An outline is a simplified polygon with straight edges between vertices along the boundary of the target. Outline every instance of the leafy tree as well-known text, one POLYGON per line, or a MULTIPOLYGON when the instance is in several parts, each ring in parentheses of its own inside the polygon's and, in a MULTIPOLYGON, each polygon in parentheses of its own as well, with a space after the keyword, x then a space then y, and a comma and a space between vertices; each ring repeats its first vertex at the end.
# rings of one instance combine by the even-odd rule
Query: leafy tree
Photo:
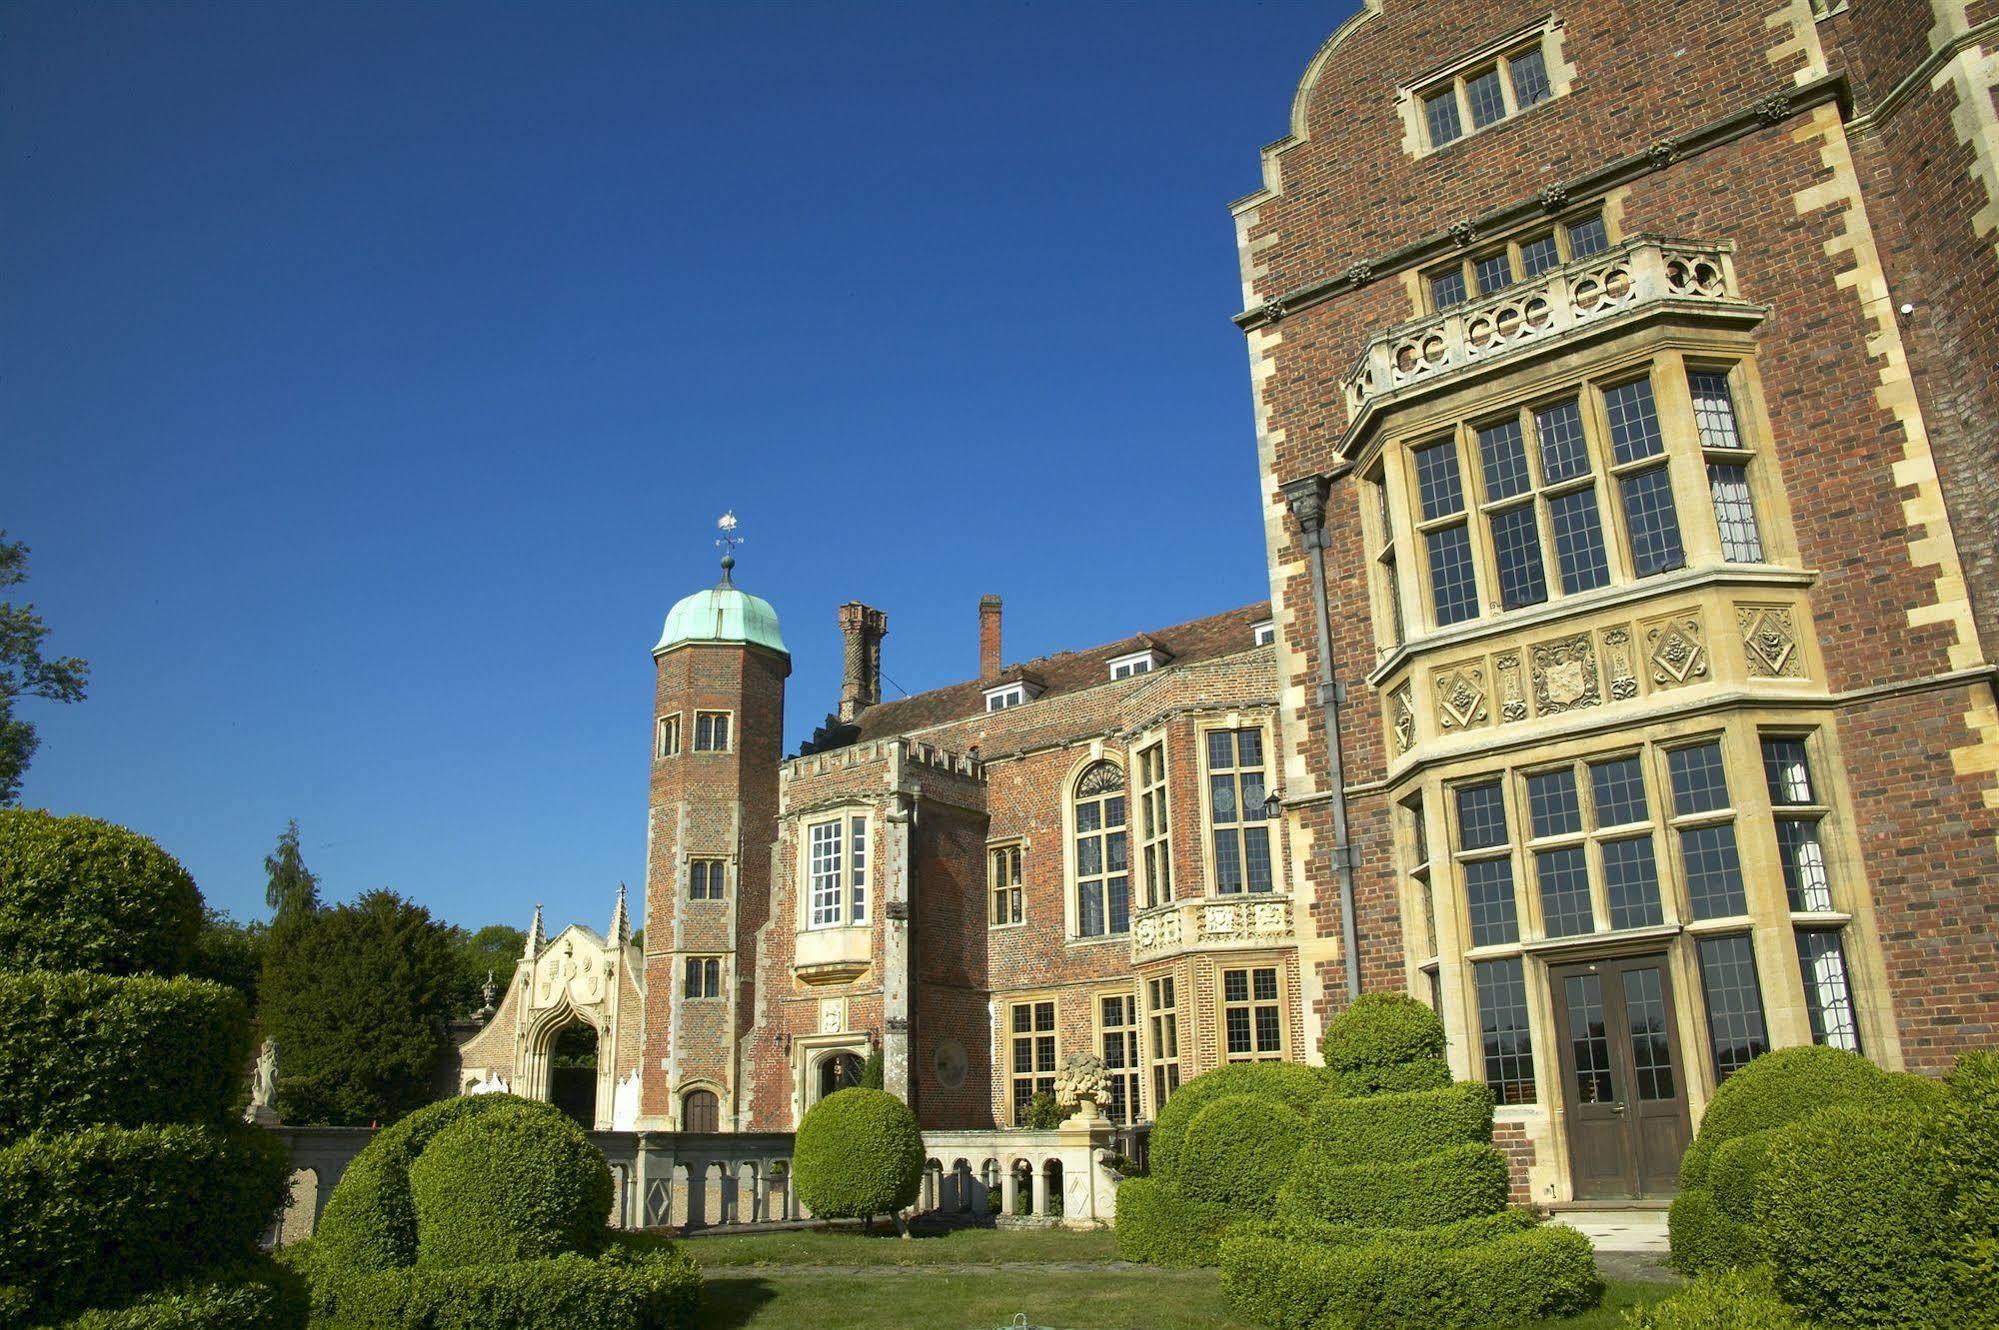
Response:
POLYGON ((357 1125, 394 1120, 430 1099, 432 1074, 445 1041, 444 1028, 459 975, 450 929, 432 918, 426 909, 387 890, 368 893, 350 905, 280 915, 270 932, 259 986, 262 1026, 282 1044, 276 1100, 283 1119, 298 1124, 357 1125))
POLYGON ((872 1048, 863 1063, 857 1084, 862 1088, 866 1088, 880 1090, 884 1088, 885 1072, 885 1061, 882 1049, 878 1046, 872 1048))
POLYGON ((214 907, 204 907, 202 924, 188 968, 192 975, 221 983, 240 993, 254 1012, 256 1006, 257 986, 268 928, 260 923, 242 924, 214 907))
POLYGON ((305 867, 300 848, 300 831, 296 819, 290 819, 286 831, 281 833, 275 851, 264 860, 268 877, 266 900, 275 917, 294 911, 310 912, 318 908, 318 877, 305 867))
MULTIPOLYGON (((25 694, 68 704, 84 698, 88 664, 77 657, 45 659, 40 647, 49 632, 32 604, 17 606, 8 601, 0 601, 0 806, 9 806, 18 800, 21 779, 40 743, 34 724, 14 718, 14 701, 25 694)), ((18 542, 8 543, 0 530, 0 589, 25 581, 28 547, 18 542)))
POLYGON ((457 972, 452 995, 451 1012, 454 1017, 468 1016, 480 1010, 484 1001, 482 991, 490 973, 502 996, 525 947, 526 936, 523 930, 508 925, 489 925, 473 932, 456 926, 450 930, 457 972))

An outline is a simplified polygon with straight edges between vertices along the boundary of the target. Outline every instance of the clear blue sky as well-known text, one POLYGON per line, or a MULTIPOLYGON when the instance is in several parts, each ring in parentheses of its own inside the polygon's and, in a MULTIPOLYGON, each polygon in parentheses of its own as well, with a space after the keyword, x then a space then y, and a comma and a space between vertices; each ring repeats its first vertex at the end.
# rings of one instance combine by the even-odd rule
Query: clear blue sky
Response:
POLYGON ((23 802, 114 819, 156 836, 237 917, 263 917, 261 858, 291 816, 332 898, 390 885, 459 923, 604 922, 618 880, 642 887, 653 641, 672 601, 715 580, 714 518, 733 507, 748 537, 737 581, 775 603, 794 654, 787 741, 795 746, 838 697, 837 603, 858 597, 889 612, 885 671, 912 692, 974 673, 978 595, 1004 594, 1008 659, 1097 643, 1267 595, 1229 200, 1259 185, 1258 147, 1284 133, 1296 77, 1352 4, 1060 5, 9 4, 0 8, 0 527, 33 547, 27 595, 54 628, 51 647, 92 661, 87 703, 23 705, 44 735, 23 802))

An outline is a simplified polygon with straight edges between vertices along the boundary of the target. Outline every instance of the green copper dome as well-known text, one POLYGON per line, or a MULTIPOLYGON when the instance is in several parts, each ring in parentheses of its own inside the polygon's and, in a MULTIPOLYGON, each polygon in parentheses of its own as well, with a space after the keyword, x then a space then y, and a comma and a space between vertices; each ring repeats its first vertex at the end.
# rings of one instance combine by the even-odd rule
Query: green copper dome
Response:
POLYGON ((686 597, 673 606, 666 618, 662 635, 654 650, 656 654, 687 642, 725 642, 757 645, 789 655, 781 637, 777 614, 767 601, 739 590, 726 580, 721 585, 686 597))

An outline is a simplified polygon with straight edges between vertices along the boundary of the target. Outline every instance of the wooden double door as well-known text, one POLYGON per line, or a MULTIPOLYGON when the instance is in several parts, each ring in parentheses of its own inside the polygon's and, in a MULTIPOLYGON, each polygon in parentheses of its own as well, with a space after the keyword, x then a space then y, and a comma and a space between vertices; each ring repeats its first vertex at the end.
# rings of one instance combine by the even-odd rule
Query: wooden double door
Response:
POLYGON ((1676 1189, 1680 1160, 1691 1138, 1684 1060, 1673 1007, 1668 958, 1660 954, 1609 959, 1551 967, 1552 1000, 1560 1028, 1567 1134, 1576 1199, 1638 1198, 1669 1195, 1676 1189))

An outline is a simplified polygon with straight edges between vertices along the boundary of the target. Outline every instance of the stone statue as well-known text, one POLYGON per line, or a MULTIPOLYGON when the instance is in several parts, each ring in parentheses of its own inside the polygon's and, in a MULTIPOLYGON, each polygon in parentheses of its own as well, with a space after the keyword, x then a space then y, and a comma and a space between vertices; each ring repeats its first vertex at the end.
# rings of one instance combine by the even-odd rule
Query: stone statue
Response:
POLYGON ((1106 1066, 1101 1058, 1089 1053, 1072 1053, 1065 1058, 1063 1066, 1055 1081, 1055 1092, 1058 1103, 1065 1107, 1080 1107, 1094 1115, 1094 1106, 1103 1096, 1107 1087, 1106 1066))
POLYGON ((273 1037, 265 1037, 258 1054, 251 1082, 251 1096, 244 1120, 257 1125, 273 1126, 278 1124, 279 1118, 275 1108, 275 1092, 278 1073, 279 1049, 278 1041, 273 1037))

